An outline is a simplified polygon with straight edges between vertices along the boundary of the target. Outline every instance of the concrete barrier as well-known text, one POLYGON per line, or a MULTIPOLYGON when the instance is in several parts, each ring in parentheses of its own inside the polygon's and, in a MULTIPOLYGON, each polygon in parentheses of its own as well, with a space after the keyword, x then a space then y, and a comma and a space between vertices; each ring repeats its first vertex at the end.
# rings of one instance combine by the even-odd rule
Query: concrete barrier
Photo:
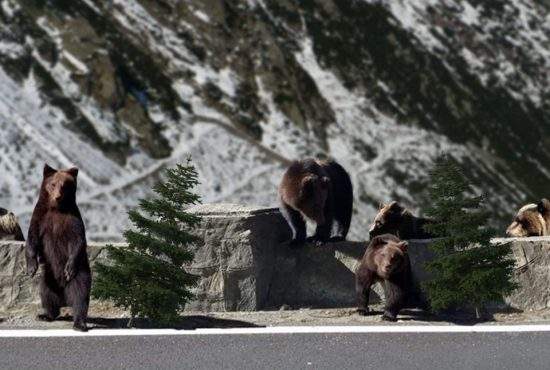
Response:
MULTIPOLYGON (((355 305, 354 272, 356 264, 363 254, 366 246, 366 242, 351 242, 333 243, 317 248, 308 245, 298 250, 290 250, 283 242, 291 236, 284 219, 277 210, 224 204, 199 206, 191 210, 203 218, 197 232, 202 241, 193 247, 195 258, 187 270, 201 277, 195 289, 196 299, 188 304, 186 309, 196 311, 227 311, 277 309, 283 305, 294 307, 347 307, 355 305)), ((511 307, 522 310, 535 310, 550 308, 550 237, 495 239, 494 244, 511 243, 512 255, 516 262, 515 278, 520 287, 505 300, 511 307)), ((31 279, 25 275, 24 245, 20 242, 0 242, 0 311, 12 314, 23 314, 36 309, 39 304, 38 291, 38 277, 31 279)), ((430 240, 410 240, 409 250, 414 276, 420 283, 429 277, 423 266, 432 255, 428 247, 430 240)), ((105 243, 90 243, 88 251, 92 265, 98 260, 106 258, 105 243)), ((372 295, 373 303, 381 299, 379 290, 372 295)))

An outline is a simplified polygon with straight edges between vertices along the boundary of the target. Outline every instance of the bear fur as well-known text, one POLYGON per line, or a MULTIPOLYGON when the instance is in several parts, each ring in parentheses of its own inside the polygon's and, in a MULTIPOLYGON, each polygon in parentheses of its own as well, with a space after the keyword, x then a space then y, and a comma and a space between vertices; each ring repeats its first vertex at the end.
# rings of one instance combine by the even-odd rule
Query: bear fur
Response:
POLYGON ((380 281, 383 285, 386 302, 382 319, 389 321, 397 321, 397 316, 401 309, 410 303, 415 289, 411 272, 410 262, 407 250, 408 246, 407 241, 402 241, 394 235, 388 234, 383 234, 373 238, 369 244, 356 270, 356 290, 358 306, 357 312, 362 315, 367 315, 369 312, 369 297, 372 285, 380 281))
POLYGON ((519 237, 542 236, 550 235, 550 201, 544 198, 536 204, 528 204, 522 207, 517 213, 513 221, 509 226, 506 231, 507 236, 512 237, 519 237))
POLYGON ((26 249, 27 271, 33 277, 40 263, 42 267, 40 286, 40 296, 44 313, 38 316, 39 320, 50 321, 55 320, 59 315, 61 307, 68 305, 72 307, 73 317, 73 329, 87 331, 86 324, 91 284, 91 273, 86 249, 87 247, 84 223, 76 203, 76 197, 78 169, 56 170, 45 164, 43 172, 43 179, 38 200, 33 212, 27 239, 26 249))
POLYGON ((408 210, 394 200, 388 205, 381 204, 379 211, 374 220, 369 230, 370 239, 378 235, 387 234, 392 234, 403 240, 414 239, 429 239, 434 236, 425 230, 423 226, 432 222, 432 220, 415 216, 408 210))
POLYGON ((0 240, 7 240, 24 241, 25 239, 24 237, 16 216, 11 212, 5 209, 0 207, 0 240))
POLYGON ((353 189, 350 177, 343 167, 333 160, 324 160, 306 159, 292 163, 284 174, 278 190, 281 212, 287 221, 293 233, 293 237, 290 243, 291 248, 303 245, 306 241, 314 242, 319 245, 328 241, 345 241, 351 223, 353 203, 353 189), (305 219, 309 219, 317 224, 316 230, 313 236, 306 238, 306 224, 305 219), (331 238, 334 220, 337 227, 335 237, 331 238))

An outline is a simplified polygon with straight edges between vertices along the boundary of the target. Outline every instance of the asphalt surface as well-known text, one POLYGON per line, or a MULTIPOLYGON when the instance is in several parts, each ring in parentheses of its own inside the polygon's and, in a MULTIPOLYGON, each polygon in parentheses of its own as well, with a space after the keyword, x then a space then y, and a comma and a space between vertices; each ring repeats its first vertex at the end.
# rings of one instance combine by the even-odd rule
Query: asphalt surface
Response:
POLYGON ((550 369, 550 332, 526 332, 522 333, 431 333, 271 334, 156 336, 14 338, 0 338, 0 369, 27 369, 31 368, 50 369, 118 369, 122 368, 141 369, 264 369, 369 369, 550 369))

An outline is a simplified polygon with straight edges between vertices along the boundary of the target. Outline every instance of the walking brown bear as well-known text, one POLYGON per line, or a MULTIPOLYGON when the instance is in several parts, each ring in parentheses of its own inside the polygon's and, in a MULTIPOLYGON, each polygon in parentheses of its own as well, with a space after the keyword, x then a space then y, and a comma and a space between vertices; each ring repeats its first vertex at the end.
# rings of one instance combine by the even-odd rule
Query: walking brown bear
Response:
POLYGON ((68 305, 72 307, 74 321, 73 328, 82 331, 88 330, 86 324, 91 284, 91 273, 86 248, 85 227, 76 203, 76 197, 78 169, 56 170, 45 164, 43 172, 43 179, 38 200, 33 212, 27 239, 26 249, 27 271, 33 277, 38 268, 39 263, 43 266, 40 285, 40 295, 44 313, 37 316, 39 320, 52 321, 59 316, 60 308, 68 305))
POLYGON ((384 293, 386 302, 384 312, 382 319, 389 321, 397 321, 397 316, 400 310, 417 297, 411 273, 410 262, 407 251, 408 245, 406 241, 402 241, 394 235, 388 234, 384 234, 375 237, 371 240, 361 261, 356 271, 356 290, 358 305, 358 313, 362 315, 367 315, 369 311, 368 305, 371 286, 377 282, 383 282, 384 293))
POLYGON ((314 242, 318 245, 328 241, 340 241, 345 240, 351 223, 353 202, 353 189, 349 175, 342 166, 332 160, 324 160, 306 159, 300 161, 296 161, 291 164, 283 176, 279 189, 280 210, 291 228, 293 233, 293 238, 290 243, 291 247, 296 248, 308 241, 314 242), (305 217, 317 223, 316 231, 313 236, 306 238, 306 226, 305 217), (331 234, 334 220, 337 225, 337 236, 331 238, 331 234))

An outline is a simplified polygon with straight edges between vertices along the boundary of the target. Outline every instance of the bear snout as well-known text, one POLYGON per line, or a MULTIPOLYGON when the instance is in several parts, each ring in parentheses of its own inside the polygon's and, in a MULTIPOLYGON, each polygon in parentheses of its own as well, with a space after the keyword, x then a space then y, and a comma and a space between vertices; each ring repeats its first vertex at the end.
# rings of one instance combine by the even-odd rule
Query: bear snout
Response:
POLYGON ((513 222, 507 229, 506 231, 506 235, 509 237, 522 237, 526 236, 526 234, 523 229, 517 222, 513 222))

